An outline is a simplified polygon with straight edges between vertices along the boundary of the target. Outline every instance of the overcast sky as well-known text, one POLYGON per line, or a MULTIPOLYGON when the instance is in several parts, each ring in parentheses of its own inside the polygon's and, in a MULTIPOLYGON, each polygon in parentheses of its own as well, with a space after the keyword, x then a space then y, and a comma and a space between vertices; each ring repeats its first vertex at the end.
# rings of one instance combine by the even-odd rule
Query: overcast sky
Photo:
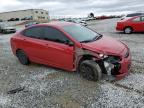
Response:
POLYGON ((50 14, 50 16, 87 16, 88 14, 88 13, 92 12, 96 15, 100 15, 107 14, 105 15, 114 14, 121 14, 129 12, 144 11, 144 0, 1 0, 0 7, 0 12, 10 11, 17 10, 29 9, 33 8, 38 8, 48 10, 50 14))

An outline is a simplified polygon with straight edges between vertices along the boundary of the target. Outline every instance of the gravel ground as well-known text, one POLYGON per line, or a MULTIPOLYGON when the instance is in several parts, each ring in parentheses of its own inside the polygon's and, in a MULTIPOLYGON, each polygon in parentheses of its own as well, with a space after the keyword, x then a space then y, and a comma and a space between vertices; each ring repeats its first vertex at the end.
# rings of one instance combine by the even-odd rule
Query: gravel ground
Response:
POLYGON ((131 107, 136 108, 134 107, 140 108, 144 107, 144 61, 144 33, 136 33, 128 35, 121 33, 115 31, 115 24, 120 19, 110 19, 108 20, 96 21, 92 23, 89 27, 95 30, 100 33, 113 37, 124 42, 128 45, 131 50, 132 56, 132 66, 130 71, 130 75, 123 79, 119 81, 114 82, 108 81, 104 78, 98 82, 93 82, 85 80, 78 75, 80 74, 68 72, 61 70, 38 64, 32 64, 28 66, 24 66, 19 63, 17 59, 13 55, 10 48, 9 40, 12 34, 4 35, 0 34, 0 108, 99 108, 97 107, 106 108, 124 107, 127 108, 131 107), (19 89, 23 90, 13 94, 8 94, 8 90, 13 90, 15 89, 19 89))

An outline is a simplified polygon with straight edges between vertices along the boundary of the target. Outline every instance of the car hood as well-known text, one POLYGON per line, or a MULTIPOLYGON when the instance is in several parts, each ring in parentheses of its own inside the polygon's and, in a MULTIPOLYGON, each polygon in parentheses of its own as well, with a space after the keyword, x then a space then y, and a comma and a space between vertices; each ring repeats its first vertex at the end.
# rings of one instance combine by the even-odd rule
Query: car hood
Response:
POLYGON ((103 36, 102 38, 93 42, 86 43, 82 43, 82 47, 85 49, 93 51, 98 53, 102 53, 108 55, 121 55, 121 53, 126 47, 123 43, 113 38, 107 36, 103 36))

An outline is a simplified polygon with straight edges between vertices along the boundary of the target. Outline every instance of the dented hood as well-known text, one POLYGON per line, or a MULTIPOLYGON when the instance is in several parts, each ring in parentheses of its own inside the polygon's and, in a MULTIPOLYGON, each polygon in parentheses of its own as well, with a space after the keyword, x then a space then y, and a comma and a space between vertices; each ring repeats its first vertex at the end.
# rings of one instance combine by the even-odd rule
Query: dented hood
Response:
POLYGON ((91 42, 86 43, 82 43, 82 47, 85 49, 87 49, 98 53, 109 54, 113 54, 120 55, 123 50, 125 49, 125 45, 119 41, 113 38, 107 36, 103 36, 101 39, 91 42))

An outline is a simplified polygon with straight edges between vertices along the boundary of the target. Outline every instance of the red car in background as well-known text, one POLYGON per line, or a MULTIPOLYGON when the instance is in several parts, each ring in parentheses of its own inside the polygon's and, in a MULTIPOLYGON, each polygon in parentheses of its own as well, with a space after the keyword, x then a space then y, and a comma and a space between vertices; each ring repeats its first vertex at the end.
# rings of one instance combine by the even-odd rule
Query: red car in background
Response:
POLYGON ((144 16, 136 16, 131 18, 123 20, 122 20, 118 22, 117 21, 117 25, 116 30, 119 31, 124 31, 124 33, 129 34, 133 32, 144 32, 144 16))
POLYGON ((27 28, 18 33, 15 34, 11 39, 11 47, 14 55, 16 55, 19 60, 22 64, 27 65, 31 62, 39 63, 66 70, 71 71, 79 71, 83 77, 89 80, 97 81, 101 78, 102 74, 106 74, 111 75, 118 79, 120 79, 126 75, 127 75, 131 64, 131 57, 129 48, 125 44, 110 37, 104 36, 93 31, 85 27, 78 24, 71 23, 65 22, 51 22, 53 23, 43 24, 38 24, 27 28))

